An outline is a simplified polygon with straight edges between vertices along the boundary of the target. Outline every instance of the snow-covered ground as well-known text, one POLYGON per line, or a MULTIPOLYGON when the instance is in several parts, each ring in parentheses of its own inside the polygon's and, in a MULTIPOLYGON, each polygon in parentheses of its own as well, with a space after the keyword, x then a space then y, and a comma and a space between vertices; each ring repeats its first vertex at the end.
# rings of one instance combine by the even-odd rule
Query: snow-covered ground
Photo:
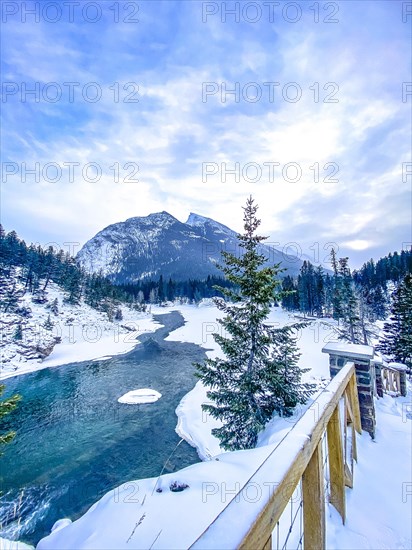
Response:
POLYGON ((34 547, 21 542, 17 542, 11 541, 8 540, 0 537, 0 550, 34 550, 34 547))
POLYGON ((412 385, 408 383, 408 396, 395 398, 387 395, 375 401, 376 415, 376 433, 373 441, 365 431, 358 439, 358 460, 354 470, 354 489, 346 489, 347 503, 347 519, 344 526, 333 506, 328 506, 327 529, 327 549, 380 550, 410 550, 412 546, 412 385))
MULTIPOLYGON (((38 550, 77 549, 101 550, 122 549, 177 549, 188 548, 222 510, 287 433, 290 428, 284 419, 278 419, 264 431, 267 444, 252 450, 226 453, 172 474, 126 483, 107 494, 77 521, 43 539, 38 546, 38 550), (179 485, 183 489, 177 493, 171 489, 179 485)), ((340 517, 332 506, 327 503, 327 550, 357 550, 400 549, 409 550, 412 546, 411 519, 412 486, 410 481, 411 451, 411 420, 406 413, 410 406, 410 392, 408 398, 394 398, 387 396, 377 401, 376 411, 378 428, 374 442, 366 432, 358 437, 358 463, 355 467, 354 489, 347 489, 347 521, 343 527, 340 517)), ((273 477, 261 484, 261 491, 269 489, 290 457, 285 456, 283 462, 274 464, 273 477)), ((230 530, 237 532, 247 530, 241 512, 236 523, 228 527, 226 535, 230 540, 230 530)), ((214 548, 231 548, 217 539, 214 548)), ((256 490, 247 502, 254 504, 256 490)), ((296 437, 305 440, 305 434, 296 433, 296 437)))
POLYGON ((162 325, 155 322, 151 314, 139 312, 122 306, 123 319, 119 321, 109 321, 107 314, 92 308, 83 302, 78 307, 63 302, 64 294, 57 285, 51 283, 47 290, 48 304, 33 303, 31 294, 26 294, 19 305, 29 307, 32 313, 30 317, 22 320, 23 341, 19 342, 12 338, 18 322, 21 318, 15 314, 2 313, 1 324, 2 331, 0 380, 13 376, 49 367, 53 367, 69 363, 103 358, 130 351, 137 343, 136 339, 144 332, 156 330, 162 325), (45 359, 31 358, 36 352, 37 342, 43 347, 49 346, 54 349, 45 359), (58 312, 55 316, 46 306, 58 298, 58 312), (49 315, 54 327, 47 331, 43 326, 49 315), (53 343, 55 336, 61 338, 61 343, 53 343))
MULTIPOLYGON (((108 549, 187 548, 233 497, 234 490, 239 489, 282 439, 310 404, 297 410, 295 417, 288 419, 274 418, 261 435, 257 449, 223 454, 217 440, 209 433, 215 422, 201 411, 201 403, 207 400, 205 389, 199 381, 195 388, 183 398, 176 411, 178 418, 178 433, 197 448, 204 461, 183 470, 155 478, 128 482, 108 493, 84 515, 73 523, 66 522, 38 544, 38 550, 81 549, 99 550, 108 549)), ((377 431, 374 442, 366 432, 358 437, 358 463, 355 467, 353 489, 347 489, 347 521, 343 527, 340 517, 331 505, 327 505, 327 550, 349 549, 353 550, 412 549, 411 517, 412 509, 411 455, 412 445, 412 404, 410 390, 406 398, 386 396, 376 402, 377 431)), ((179 309, 187 323, 167 337, 174 340, 194 342, 207 348, 210 358, 219 353, 211 334, 221 329, 215 319, 220 314, 215 307, 178 306, 161 310, 179 309)), ((334 337, 332 330, 321 322, 316 322, 302 330, 299 340, 302 354, 300 364, 311 369, 306 378, 329 379, 328 357, 320 351, 325 343, 334 337)), ((282 325, 296 320, 278 308, 273 308, 270 321, 282 325)))

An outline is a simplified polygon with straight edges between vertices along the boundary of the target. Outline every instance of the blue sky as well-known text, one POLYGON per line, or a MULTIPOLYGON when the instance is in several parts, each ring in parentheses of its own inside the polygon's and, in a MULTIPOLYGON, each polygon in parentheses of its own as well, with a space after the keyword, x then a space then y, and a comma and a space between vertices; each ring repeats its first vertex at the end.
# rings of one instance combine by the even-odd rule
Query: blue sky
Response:
POLYGON ((7 230, 14 229, 27 241, 82 244, 106 225, 164 209, 184 222, 191 211, 213 218, 239 231, 242 227, 241 207, 250 193, 259 203, 263 232, 282 249, 292 242, 315 262, 327 255, 331 242, 339 246, 339 255, 349 255, 353 267, 411 243, 411 176, 402 175, 402 163, 410 163, 412 94, 402 101, 402 83, 411 82, 411 39, 412 17, 410 3, 394 1, 288 2, 211 2, 186 1, 82 2, 3 2, 2 43, 2 222, 7 230), (239 178, 224 172, 225 168, 239 171, 239 178), (223 91, 237 88, 239 97, 223 91), (35 95, 24 92, 38 86, 35 95), (29 8, 37 10, 36 16, 26 12, 29 8), (238 9, 238 16, 225 12, 238 9), (24 167, 38 174, 24 173, 24 167))

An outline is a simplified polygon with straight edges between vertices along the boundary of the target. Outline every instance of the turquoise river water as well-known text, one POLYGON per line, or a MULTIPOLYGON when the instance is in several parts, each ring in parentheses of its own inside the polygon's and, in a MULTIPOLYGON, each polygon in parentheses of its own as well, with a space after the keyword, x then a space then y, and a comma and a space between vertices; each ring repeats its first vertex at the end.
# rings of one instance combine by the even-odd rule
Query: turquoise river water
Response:
POLYGON ((18 408, 3 421, 2 430, 12 427, 18 432, 14 442, 6 447, 0 462, 0 479, 2 495, 0 499, 0 536, 35 544, 48 533, 56 520, 65 517, 76 519, 104 494, 123 482, 159 475, 161 471, 172 472, 199 461, 196 451, 185 442, 179 445, 167 463, 167 459, 181 439, 175 432, 177 420, 175 410, 181 399, 195 384, 193 361, 203 361, 205 350, 195 344, 164 341, 166 336, 185 322, 177 311, 155 317, 165 326, 138 339, 142 342, 129 353, 104 360, 75 363, 55 368, 50 368, 6 380, 6 396, 16 392, 23 396, 18 408), (153 388, 163 395, 156 403, 139 405, 118 404, 117 399, 126 392, 137 388, 153 388))

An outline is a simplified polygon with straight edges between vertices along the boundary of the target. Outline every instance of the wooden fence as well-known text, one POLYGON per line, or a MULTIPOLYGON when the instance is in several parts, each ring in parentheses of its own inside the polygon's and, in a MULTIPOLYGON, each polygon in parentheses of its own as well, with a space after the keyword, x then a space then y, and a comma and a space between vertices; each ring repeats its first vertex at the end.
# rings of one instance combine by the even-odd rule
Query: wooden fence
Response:
POLYGON ((325 463, 329 466, 329 501, 336 508, 344 523, 346 517, 345 486, 353 487, 353 460, 357 458, 355 430, 361 434, 361 423, 355 369, 353 363, 348 363, 321 393, 311 406, 258 468, 247 482, 193 544, 190 549, 215 549, 270 550, 272 546, 272 534, 299 483, 302 485, 303 523, 303 549, 308 550, 320 550, 325 548, 325 463), (269 487, 273 490, 264 492, 258 502, 246 498, 250 487, 269 487), (324 460, 322 442, 326 433, 328 460, 324 460))
POLYGON ((392 368, 387 365, 384 365, 381 370, 382 386, 384 392, 387 393, 393 392, 397 395, 401 395, 401 378, 400 380, 401 375, 399 370, 392 368))

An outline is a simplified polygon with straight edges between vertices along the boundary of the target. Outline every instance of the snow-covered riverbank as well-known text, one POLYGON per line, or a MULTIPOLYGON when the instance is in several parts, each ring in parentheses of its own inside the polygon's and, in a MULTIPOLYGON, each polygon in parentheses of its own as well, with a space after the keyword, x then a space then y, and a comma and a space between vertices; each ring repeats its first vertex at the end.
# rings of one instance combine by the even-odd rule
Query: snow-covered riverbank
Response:
MULTIPOLYGON (((235 489, 240 488, 288 432, 294 423, 311 404, 298 408, 294 416, 288 419, 275 417, 261 434, 257 449, 229 453, 222 452, 216 439, 210 433, 216 422, 202 412, 201 404, 207 400, 205 388, 199 381, 193 390, 184 396, 176 410, 179 435, 195 447, 204 461, 177 472, 163 475, 159 477, 128 482, 109 492, 79 519, 54 532, 39 543, 38 550, 85 550, 163 548, 188 548, 232 497, 235 489)), ((411 420, 404 414, 411 397, 410 392, 407 398, 384 397, 376 402, 377 426, 376 440, 372 441, 366 432, 359 438, 358 449, 359 460, 355 470, 355 488, 348 491, 348 517, 344 527, 334 508, 328 504, 327 517, 327 548, 337 550, 343 547, 354 550, 389 548, 410 549, 412 541, 408 525, 410 504, 407 499, 402 505, 399 489, 410 474, 411 446, 411 420), (392 471, 392 479, 389 486, 376 482, 392 471), (397 457, 394 471, 393 456, 397 457)), ((173 309, 179 310, 185 319, 185 325, 169 334, 168 340, 198 343, 207 349, 208 356, 213 357, 220 353, 211 334, 221 329, 216 319, 221 313, 214 307, 178 306, 156 310, 165 313, 173 309)), ((300 365, 312 369, 304 376, 325 383, 329 377, 328 356, 320 352, 325 343, 334 337, 331 328, 315 320, 311 325, 302 330, 298 342, 302 353, 300 365)), ((280 326, 297 321, 279 308, 273 308, 270 321, 280 326)))
POLYGON ((34 547, 21 542, 13 541, 8 540, 0 537, 0 550, 34 550, 34 547))
MULTIPOLYGON (((77 521, 43 539, 38 546, 38 550, 95 550, 164 548, 175 549, 188 548, 233 497, 233 491, 243 486, 257 467, 270 453, 288 430, 287 426, 272 426, 265 431, 271 440, 270 444, 251 450, 223 454, 210 461, 197 464, 173 474, 164 475, 160 477, 129 482, 108 493, 77 521), (182 492, 173 492, 169 487, 175 482, 188 486, 182 492)), ((376 402, 377 430, 375 442, 365 431, 358 439, 358 463, 355 467, 355 484, 353 489, 347 488, 347 519, 345 525, 331 504, 327 503, 326 524, 327 539, 326 546, 329 550, 375 550, 387 548, 410 549, 412 541, 410 529, 410 496, 405 480, 409 480, 411 453, 411 420, 405 423, 402 412, 412 396, 409 392, 408 398, 394 399, 388 395, 376 402), (391 478, 388 484, 381 482, 390 471, 391 478)), ((236 525, 228 526, 228 532, 246 528, 240 517, 236 525)), ((250 490, 250 504, 256 503, 256 492, 250 490)), ((275 471, 267 486, 277 478, 279 471, 275 471)), ((216 548, 222 548, 224 541, 216 541, 216 548)))
MULTIPOLYGON (((22 307, 31 308, 30 318, 22 318, 15 314, 3 313, 1 321, 2 335, 1 349, 2 363, 0 370, 0 380, 49 367, 54 367, 74 362, 98 359, 128 352, 137 344, 139 335, 156 330, 162 325, 154 321, 152 314, 139 312, 127 307, 122 307, 122 319, 110 321, 106 313, 98 311, 83 302, 79 305, 64 304, 64 295, 57 285, 50 283, 47 294, 48 300, 47 304, 34 303, 28 293, 22 300, 22 307), (16 340, 15 335, 16 327, 20 322, 22 326, 22 340, 16 340), (57 312, 53 314, 47 306, 57 299, 57 312), (49 317, 53 326, 48 330, 43 327, 49 317), (42 349, 44 354, 51 350, 50 354, 42 359, 38 359, 42 349)), ((152 313, 156 309, 160 314, 164 308, 153 308, 152 313)))

